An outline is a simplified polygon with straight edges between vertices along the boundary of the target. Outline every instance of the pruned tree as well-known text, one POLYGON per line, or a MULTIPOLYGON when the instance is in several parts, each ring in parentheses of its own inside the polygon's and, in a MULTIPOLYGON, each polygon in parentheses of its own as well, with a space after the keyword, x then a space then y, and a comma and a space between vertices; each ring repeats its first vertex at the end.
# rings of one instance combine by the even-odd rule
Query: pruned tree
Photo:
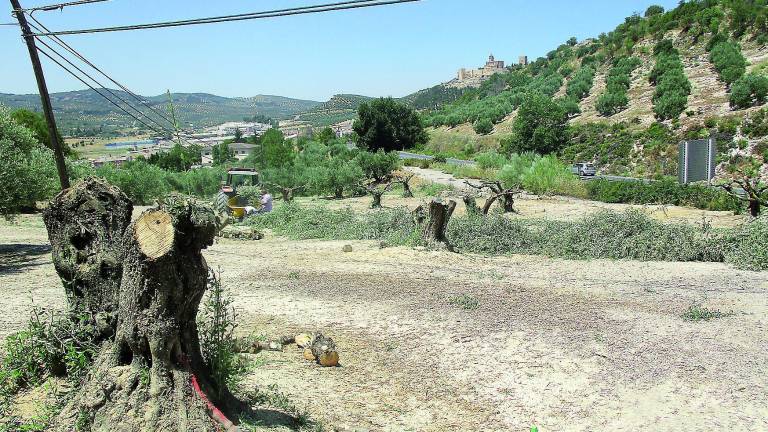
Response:
POLYGON ((474 196, 470 195, 464 195, 462 198, 466 208, 467 215, 477 215, 481 214, 481 211, 477 204, 474 196))
POLYGON ((268 182, 264 182, 264 185, 279 191, 284 202, 292 202, 294 197, 294 193, 303 190, 307 185, 299 185, 290 187, 275 183, 268 182))
POLYGON ((58 270, 71 299, 70 306, 114 314, 115 334, 103 342, 82 387, 67 404, 56 419, 54 430, 68 431, 86 415, 92 430, 109 430, 119 425, 126 430, 201 431, 232 430, 231 418, 244 408, 227 389, 225 383, 213 380, 211 369, 203 359, 196 320, 199 305, 208 282, 208 267, 201 251, 212 243, 220 224, 210 204, 175 195, 143 213, 130 226, 131 205, 120 191, 96 179, 89 179, 57 196, 45 216, 58 270), (72 270, 73 261, 80 267, 72 270))
POLYGON ((761 207, 768 206, 768 181, 761 177, 760 172, 761 162, 755 157, 738 158, 732 159, 726 166, 727 177, 724 182, 718 185, 731 195, 741 200, 746 202, 749 212, 752 217, 758 217, 761 212, 761 207))
POLYGON ((378 184, 375 182, 370 182, 364 186, 366 191, 372 196, 373 200, 371 206, 372 209, 377 209, 382 207, 381 201, 384 194, 389 191, 394 183, 390 181, 382 184, 378 184))
POLYGON ((500 203, 505 213, 517 213, 514 207, 515 196, 520 193, 520 190, 515 188, 505 189, 500 181, 485 181, 480 185, 475 185, 465 180, 465 184, 475 189, 481 190, 488 189, 491 194, 484 203, 482 210, 483 215, 487 215, 493 203, 500 199, 501 199, 500 203))
POLYGON ((403 174, 398 176, 397 183, 402 184, 403 188, 403 198, 410 198, 414 197, 410 184, 411 180, 415 177, 415 174, 403 174))
POLYGON ((429 246, 434 247, 445 248, 452 251, 453 249, 446 236, 447 226, 456 206, 456 202, 450 199, 446 205, 438 200, 432 200, 429 205, 429 218, 427 223, 424 227, 422 234, 423 241, 429 246))

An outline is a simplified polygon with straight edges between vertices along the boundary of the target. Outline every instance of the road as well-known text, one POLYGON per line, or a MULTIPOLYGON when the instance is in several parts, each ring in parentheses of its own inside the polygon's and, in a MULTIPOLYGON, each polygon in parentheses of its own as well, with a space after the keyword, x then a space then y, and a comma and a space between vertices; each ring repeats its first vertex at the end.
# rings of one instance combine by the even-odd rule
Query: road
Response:
MULTIPOLYGON (((610 175, 597 175, 593 176, 581 176, 581 179, 587 181, 597 179, 602 179, 610 181, 622 181, 626 182, 637 181, 641 181, 647 183, 651 182, 653 180, 639 178, 610 175)), ((434 156, 415 153, 410 152, 400 151, 398 156, 402 159, 411 159, 430 160, 434 159, 434 156)), ((447 163, 458 165, 473 165, 477 162, 470 160, 466 160, 451 158, 446 158, 447 163)))

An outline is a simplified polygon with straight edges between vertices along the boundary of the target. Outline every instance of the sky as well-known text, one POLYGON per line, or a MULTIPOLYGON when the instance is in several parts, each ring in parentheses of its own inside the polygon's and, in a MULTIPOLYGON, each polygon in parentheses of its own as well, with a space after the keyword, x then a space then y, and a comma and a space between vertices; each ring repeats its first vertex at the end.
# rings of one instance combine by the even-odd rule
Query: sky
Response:
MULTIPOLYGON (((339 93, 400 97, 453 78, 460 67, 474 68, 482 65, 490 54, 511 64, 522 54, 532 60, 545 54, 573 36, 581 40, 613 29, 634 12, 642 12, 653 3, 672 9, 678 0, 539 0, 422 0, 418 2, 290 17, 138 31, 64 36, 64 40, 135 93, 150 96, 166 92, 203 92, 232 97, 266 94, 321 101, 339 93)), ((161 0, 114 0, 48 12, 37 11, 34 16, 52 30, 77 29, 163 21, 252 12, 334 2, 338 0, 161 0)), ((0 25, 0 93, 38 93, 28 54, 17 27, 0 25)), ((85 87, 53 63, 42 58, 50 92, 77 90, 85 87)), ((55 3, 61 0, 20 0, 25 8, 55 3)), ((8 2, 2 2, 7 13, 0 18, 0 23, 13 22, 8 2)))

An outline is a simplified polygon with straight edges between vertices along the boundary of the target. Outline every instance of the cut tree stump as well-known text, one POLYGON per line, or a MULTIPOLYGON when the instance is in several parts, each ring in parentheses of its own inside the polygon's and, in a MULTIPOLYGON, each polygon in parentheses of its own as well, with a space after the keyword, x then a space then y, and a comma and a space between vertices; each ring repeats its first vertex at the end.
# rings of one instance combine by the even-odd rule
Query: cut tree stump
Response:
POLYGON ((434 199, 429 206, 429 219, 423 231, 422 236, 423 241, 430 247, 435 248, 444 248, 452 252, 453 248, 446 237, 446 232, 448 223, 456 206, 456 202, 452 199, 446 204, 434 199))
POLYGON ((170 196, 157 207, 145 212, 124 232, 122 246, 123 272, 118 294, 117 329, 115 338, 103 344, 81 389, 66 405, 55 422, 57 431, 69 431, 84 414, 88 416, 93 431, 199 431, 232 430, 232 423, 227 420, 245 408, 231 394, 227 388, 214 382, 201 354, 196 318, 199 305, 207 284, 208 268, 201 251, 212 243, 219 225, 214 209, 209 204, 178 196, 170 196))
POLYGON ((123 272, 123 237, 131 220, 133 205, 125 194, 102 179, 90 177, 59 193, 42 213, 51 245, 54 266, 63 283, 70 314, 79 315, 88 314, 99 330, 100 338, 114 335, 118 305, 118 294, 123 272))

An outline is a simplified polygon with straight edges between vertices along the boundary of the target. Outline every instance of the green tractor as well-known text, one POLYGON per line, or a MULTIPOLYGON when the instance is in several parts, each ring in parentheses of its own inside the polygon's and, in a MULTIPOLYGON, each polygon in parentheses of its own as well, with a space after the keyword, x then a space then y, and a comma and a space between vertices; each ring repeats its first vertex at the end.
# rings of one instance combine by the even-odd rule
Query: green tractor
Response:
POLYGON ((232 216, 236 218, 241 218, 245 216, 245 207, 249 205, 256 205, 259 203, 250 203, 247 198, 239 195, 238 190, 244 186, 258 186, 259 182, 259 174, 255 169, 245 168, 232 168, 227 171, 226 181, 222 181, 221 187, 216 199, 215 204, 218 211, 232 216))

